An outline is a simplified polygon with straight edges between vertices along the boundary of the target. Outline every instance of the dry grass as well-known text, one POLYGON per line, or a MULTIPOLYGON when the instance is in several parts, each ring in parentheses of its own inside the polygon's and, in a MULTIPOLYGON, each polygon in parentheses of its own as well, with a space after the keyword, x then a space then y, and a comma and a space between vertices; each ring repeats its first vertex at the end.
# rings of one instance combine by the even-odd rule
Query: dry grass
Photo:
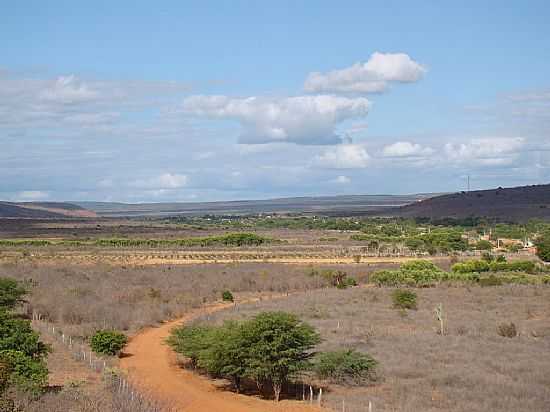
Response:
MULTIPOLYGON (((319 277, 308 276, 309 266, 258 263, 172 266, 168 265, 146 266, 134 266, 98 264, 70 265, 63 261, 50 260, 46 262, 29 259, 0 265, 0 275, 31 281, 34 285, 29 299, 31 308, 57 324, 73 336, 88 336, 99 328, 114 328, 132 333, 140 328, 182 315, 191 308, 199 306, 208 301, 219 300, 224 289, 238 294, 249 292, 265 292, 282 293, 323 287, 326 281, 319 277)), ((380 267, 376 265, 354 265, 345 268, 351 276, 355 276, 359 281, 366 280, 368 273, 380 267)), ((335 265, 326 267, 341 269, 345 267, 335 265)))
POLYGON ((262 310, 287 310, 295 313, 319 329, 324 339, 319 350, 333 350, 339 348, 352 348, 371 353, 380 363, 380 380, 371 387, 355 388, 331 386, 325 394, 326 405, 342 411, 342 400, 345 399, 345 411, 352 412, 365 411, 369 400, 373 402, 375 411, 427 411, 486 412, 547 411, 550 403, 550 358, 547 353, 550 348, 550 288, 529 286, 483 287, 443 287, 418 290, 418 310, 405 313, 392 308, 391 289, 377 288, 357 288, 345 290, 328 289, 291 296, 283 301, 265 301, 242 306, 237 310, 222 312, 213 316, 211 321, 219 322, 223 319, 249 316, 262 310), (512 338, 499 337, 498 326, 504 322, 513 322, 517 327, 520 336, 512 338), (442 302, 446 320, 446 334, 442 336, 437 333, 438 326, 433 309, 442 302))

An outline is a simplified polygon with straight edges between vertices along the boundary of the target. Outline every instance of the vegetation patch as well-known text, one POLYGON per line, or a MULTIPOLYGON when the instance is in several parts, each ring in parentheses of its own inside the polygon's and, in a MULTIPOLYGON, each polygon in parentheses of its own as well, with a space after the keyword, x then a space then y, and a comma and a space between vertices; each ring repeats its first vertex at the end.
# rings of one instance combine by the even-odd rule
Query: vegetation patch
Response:
POLYGON ((332 383, 350 385, 362 385, 376 379, 375 370, 378 363, 370 355, 354 350, 342 350, 340 351, 322 352, 317 355, 314 362, 312 370, 319 379, 327 380, 332 383))
POLYGON ((91 349, 96 353, 99 354, 114 356, 119 354, 122 350, 126 344, 128 339, 123 333, 117 331, 111 330, 99 330, 91 337, 90 342, 91 349))
POLYGON ((225 322, 221 327, 185 326, 174 330, 167 342, 177 352, 189 357, 193 365, 214 376, 231 379, 236 390, 240 390, 242 378, 254 381, 259 388, 271 386, 274 398, 278 402, 283 385, 302 371, 306 370, 311 366, 312 350, 320 341, 319 334, 309 325, 301 321, 294 315, 282 312, 263 312, 249 320, 240 322, 225 322))
POLYGON ((417 297, 416 293, 410 290, 397 289, 392 292, 392 300, 394 308, 405 309, 417 309, 417 297))

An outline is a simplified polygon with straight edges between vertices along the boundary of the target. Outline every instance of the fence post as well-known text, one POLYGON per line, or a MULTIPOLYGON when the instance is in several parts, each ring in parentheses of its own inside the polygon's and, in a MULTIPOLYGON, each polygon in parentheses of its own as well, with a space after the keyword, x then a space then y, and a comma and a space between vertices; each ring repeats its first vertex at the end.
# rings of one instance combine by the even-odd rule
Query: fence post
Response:
POLYGON ((319 388, 318 404, 319 408, 321 406, 322 400, 322 388, 319 388))
POLYGON ((372 412, 373 411, 372 404, 372 403, 369 399, 368 408, 368 412, 372 412))
POLYGON ((310 392, 310 404, 314 403, 313 402, 313 391, 312 386, 309 386, 310 392))

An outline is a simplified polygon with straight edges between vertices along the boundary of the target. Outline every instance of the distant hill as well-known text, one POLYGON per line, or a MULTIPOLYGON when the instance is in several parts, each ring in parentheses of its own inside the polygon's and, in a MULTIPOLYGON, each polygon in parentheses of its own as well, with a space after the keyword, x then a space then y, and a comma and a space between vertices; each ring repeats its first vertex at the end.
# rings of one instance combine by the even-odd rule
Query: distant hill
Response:
POLYGON ((417 201, 408 205, 386 211, 393 216, 414 217, 445 218, 449 217, 456 218, 464 218, 472 216, 494 218, 512 221, 523 221, 533 218, 550 219, 550 184, 542 185, 525 186, 509 188, 502 188, 454 193, 417 201))
POLYGON ((434 196, 434 194, 415 194, 411 195, 360 195, 338 196, 304 197, 285 198, 262 200, 252 200, 217 202, 158 203, 129 204, 104 202, 74 202, 87 209, 95 211, 98 215, 107 217, 151 216, 190 215, 238 215, 262 213, 313 213, 323 215, 355 215, 402 206, 409 203, 434 196))
POLYGON ((32 218, 36 219, 45 218, 61 218, 74 217, 85 218, 98 216, 95 212, 86 209, 74 204, 61 202, 22 202, 18 203, 12 202, 0 202, 0 218, 32 218))

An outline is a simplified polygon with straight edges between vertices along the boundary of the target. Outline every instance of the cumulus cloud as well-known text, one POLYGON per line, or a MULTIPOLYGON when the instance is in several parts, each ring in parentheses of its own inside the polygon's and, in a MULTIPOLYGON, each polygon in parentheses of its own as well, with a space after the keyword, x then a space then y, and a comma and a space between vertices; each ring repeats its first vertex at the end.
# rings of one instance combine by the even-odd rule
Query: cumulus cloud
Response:
POLYGON ((362 145, 356 144, 345 144, 341 145, 338 145, 326 150, 316 157, 313 163, 315 166, 323 168, 340 169, 349 169, 364 168, 368 166, 370 158, 370 156, 367 151, 362 145))
POLYGON ((418 81, 426 71, 425 67, 410 58, 406 53, 383 53, 374 52, 366 63, 357 63, 347 68, 331 71, 327 73, 314 72, 309 74, 303 88, 308 92, 339 93, 380 93, 385 91, 391 82, 410 83, 418 81))
POLYGON ((334 144, 342 142, 342 137, 335 132, 336 125, 348 119, 361 118, 366 116, 370 107, 370 102, 364 98, 350 98, 325 95, 276 98, 262 98, 258 97, 240 98, 232 98, 225 96, 207 96, 197 95, 185 99, 183 105, 183 112, 187 114, 213 118, 232 119, 239 121, 242 127, 242 132, 239 138, 239 143, 246 144, 280 143, 313 144, 334 144))
POLYGON ((382 151, 382 155, 385 157, 395 157, 400 158, 417 157, 421 157, 428 156, 434 153, 433 149, 429 147, 423 147, 422 145, 413 143, 406 141, 400 141, 389 145, 385 146, 382 151))
POLYGON ((152 178, 135 180, 129 185, 136 188, 145 189, 176 189, 184 187, 188 184, 188 176, 179 174, 164 173, 164 174, 152 178))
POLYGON ((483 166, 497 166, 508 165, 514 162, 518 158, 520 150, 525 147, 525 139, 520 137, 509 138, 505 137, 495 137, 493 138, 485 138, 473 139, 465 143, 446 143, 444 147, 444 153, 449 161, 460 164, 469 164, 483 166))

